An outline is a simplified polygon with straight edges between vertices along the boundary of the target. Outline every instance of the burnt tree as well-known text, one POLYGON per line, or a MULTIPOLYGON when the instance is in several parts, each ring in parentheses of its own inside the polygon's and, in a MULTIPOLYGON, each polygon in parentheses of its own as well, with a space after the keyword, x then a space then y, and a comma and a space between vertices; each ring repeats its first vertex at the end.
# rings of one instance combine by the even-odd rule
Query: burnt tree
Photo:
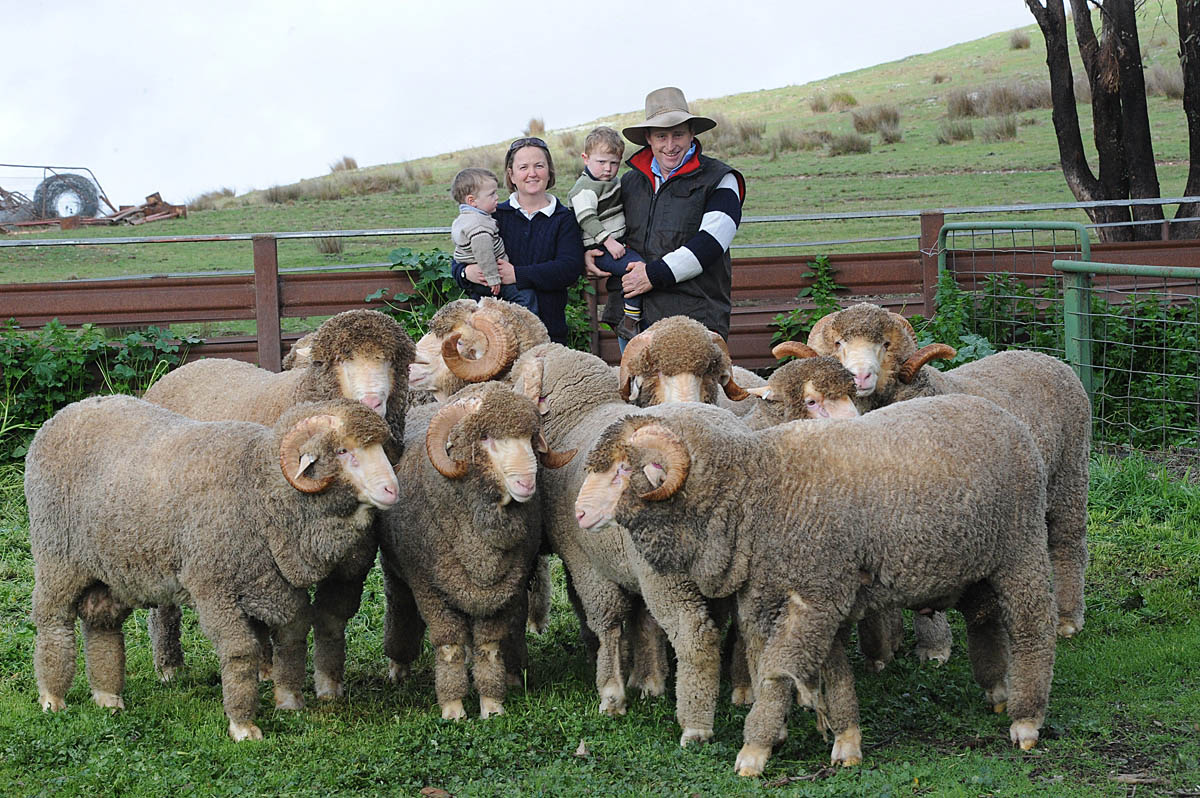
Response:
MULTIPOLYGON (((1146 91, 1135 14, 1136 0, 1070 0, 1077 44, 1092 96, 1092 115, 1098 174, 1094 173, 1088 163, 1081 136, 1068 49, 1067 28, 1063 0, 1025 0, 1045 38, 1053 108, 1052 113, 1064 176, 1077 201, 1092 201, 1155 198, 1160 196, 1146 101, 1146 91), (1100 10, 1101 30, 1097 38, 1090 13, 1092 5, 1100 10)), ((1191 152, 1200 155, 1200 57, 1187 53, 1200 51, 1196 38, 1200 0, 1178 0, 1178 14, 1185 87, 1184 105, 1189 124, 1191 152)), ((1162 208, 1158 205, 1113 205, 1086 210, 1095 223, 1145 221, 1145 225, 1100 228, 1100 238, 1107 240, 1153 239, 1161 235, 1162 208)), ((1196 223, 1172 225, 1172 237, 1196 237, 1196 223)), ((1185 192, 1191 197, 1200 187, 1200 171, 1193 165, 1185 192)), ((1178 209, 1177 218, 1196 216, 1197 207, 1185 204, 1178 209)))

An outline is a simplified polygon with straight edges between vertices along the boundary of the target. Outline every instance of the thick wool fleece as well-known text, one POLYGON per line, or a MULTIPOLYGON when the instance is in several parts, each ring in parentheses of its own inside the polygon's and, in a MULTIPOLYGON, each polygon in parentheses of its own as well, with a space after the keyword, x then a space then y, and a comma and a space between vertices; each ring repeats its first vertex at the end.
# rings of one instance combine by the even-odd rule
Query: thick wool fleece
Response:
POLYGON ((633 403, 643 407, 659 404, 664 400, 660 394, 660 375, 667 377, 683 374, 694 374, 701 380, 702 402, 715 405, 722 394, 722 378, 728 379, 733 368, 729 356, 713 342, 709 330, 697 321, 685 316, 671 316, 656 322, 641 334, 651 336, 651 343, 627 364, 632 374, 642 379, 642 387, 633 403))
POLYGON ((502 701, 506 691, 506 670, 517 674, 525 665, 524 626, 527 613, 526 587, 541 540, 541 485, 529 502, 500 504, 504 487, 481 447, 483 437, 536 440, 542 425, 535 405, 503 383, 487 382, 465 388, 450 399, 450 404, 472 396, 482 400, 477 410, 456 423, 448 438, 452 457, 471 463, 465 478, 451 480, 435 470, 426 453, 427 426, 442 406, 423 406, 410 411, 404 455, 397 467, 401 488, 396 507, 381 516, 384 528, 381 545, 387 607, 384 647, 388 657, 406 666, 419 655, 421 635, 426 624, 435 653, 435 687, 439 704, 464 699, 468 690, 467 664, 473 660, 474 683, 481 697, 502 701))
MULTIPOLYGON (((659 696, 666 690, 669 666, 661 640, 664 630, 677 657, 676 684, 676 714, 686 740, 703 740, 712 734, 720 668, 720 634, 717 621, 723 621, 730 608, 708 600, 686 580, 660 577, 636 552, 626 530, 616 525, 593 531, 580 530, 573 505, 584 479, 583 459, 607 426, 617 419, 646 412, 621 401, 618 377, 600 358, 553 344, 532 349, 518 360, 510 377, 518 391, 536 392, 548 443, 556 450, 579 449, 575 459, 562 469, 544 472, 539 490, 545 503, 545 528, 552 547, 563 562, 577 599, 576 611, 597 640, 596 681, 601 711, 615 714, 625 710, 625 686, 659 696), (627 650, 633 648, 632 672, 627 671, 627 650)), ((710 405, 688 403, 686 412, 738 427, 737 417, 710 405)))
POLYGON ((302 405, 284 414, 273 429, 245 421, 198 422, 129 396, 110 396, 84 400, 65 407, 38 431, 27 455, 25 485, 36 574, 32 613, 38 632, 34 663, 41 691, 63 697, 71 683, 75 666, 74 619, 78 608, 84 621, 89 676, 93 689, 118 695, 123 684, 123 643, 119 624, 131 608, 190 602, 220 658, 225 709, 231 722, 250 722, 257 706, 258 645, 255 625, 279 630, 276 686, 299 694, 303 686, 307 588, 326 577, 369 533, 375 512, 357 501, 354 488, 343 480, 334 450, 355 435, 361 443, 381 443, 390 435, 382 419, 361 404, 347 401, 302 405), (280 468, 280 441, 295 423, 308 416, 333 412, 344 420, 344 431, 314 435, 301 450, 318 456, 309 477, 338 476, 322 493, 301 494, 287 482, 280 468))
POLYGON ((858 725, 851 676, 837 634, 845 624, 890 607, 959 607, 967 618, 974 674, 995 704, 1004 693, 1007 672, 1009 716, 1040 727, 1046 710, 1054 655, 1053 601, 1044 538, 1044 466, 1026 426, 984 399, 959 396, 917 400, 849 421, 795 422, 752 433, 702 421, 672 405, 612 427, 589 457, 588 470, 602 471, 618 459, 629 458, 632 477, 616 508, 616 520, 627 528, 638 550, 657 571, 688 577, 708 596, 735 594, 750 661, 759 678, 757 698, 745 725, 745 744, 769 751, 784 724, 793 684, 816 685, 818 671, 828 683, 829 727, 838 735, 858 725), (684 485, 665 502, 640 499, 652 487, 641 470, 653 455, 623 443, 632 428, 652 423, 655 416, 685 443, 692 459, 684 485))

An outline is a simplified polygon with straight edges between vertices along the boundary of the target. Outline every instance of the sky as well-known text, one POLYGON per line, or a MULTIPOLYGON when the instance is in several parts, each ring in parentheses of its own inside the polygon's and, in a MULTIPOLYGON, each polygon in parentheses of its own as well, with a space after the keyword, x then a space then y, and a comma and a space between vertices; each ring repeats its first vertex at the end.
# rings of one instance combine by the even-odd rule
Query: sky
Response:
MULTIPOLYGON (((0 163, 90 167, 114 204, 138 204, 152 191, 177 204, 210 190, 228 187, 239 193, 322 175, 346 154, 363 166, 403 161, 517 137, 535 116, 553 131, 643 108, 645 93, 667 84, 681 87, 691 102, 804 83, 1034 23, 1022 0, 844 0, 840 2, 726 0, 518 3, 470 0, 369 2, 304 0, 142 4, 68 0, 51 3, 0 0, 5 31, 0 126, 0 163)), ((42 174, 0 167, 0 186, 31 195, 42 174)))

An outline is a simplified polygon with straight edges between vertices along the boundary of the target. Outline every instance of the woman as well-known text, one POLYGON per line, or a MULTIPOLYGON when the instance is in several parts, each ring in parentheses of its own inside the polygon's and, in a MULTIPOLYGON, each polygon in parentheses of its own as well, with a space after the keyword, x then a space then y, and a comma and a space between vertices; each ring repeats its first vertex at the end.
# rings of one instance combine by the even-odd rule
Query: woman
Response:
MULTIPOLYGON (((495 219, 509 259, 498 261, 502 284, 515 284, 518 289, 534 288, 537 298, 537 313, 555 342, 568 344, 568 332, 565 311, 568 299, 567 289, 574 284, 583 271, 583 249, 581 232, 573 212, 547 191, 555 184, 555 170, 548 146, 541 138, 527 137, 513 141, 505 156, 505 181, 512 194, 496 208, 495 219)), ((481 296, 485 280, 480 268, 475 264, 464 266, 455 262, 453 272, 456 282, 473 297, 481 296)))

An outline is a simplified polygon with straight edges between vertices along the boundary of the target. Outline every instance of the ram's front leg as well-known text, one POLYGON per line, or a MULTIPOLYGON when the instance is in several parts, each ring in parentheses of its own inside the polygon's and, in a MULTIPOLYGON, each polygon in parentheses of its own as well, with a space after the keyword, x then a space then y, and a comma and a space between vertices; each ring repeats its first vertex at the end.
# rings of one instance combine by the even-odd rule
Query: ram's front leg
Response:
POLYGON ((474 620, 472 632, 474 662, 472 667, 474 683, 480 698, 480 718, 484 719, 504 713, 503 704, 506 694, 506 668, 502 643, 512 628, 519 628, 524 632, 524 622, 527 617, 527 605, 523 596, 521 601, 512 603, 504 612, 491 618, 474 620))
POLYGON ((712 737, 720 674, 720 635, 709 612, 706 600, 692 582, 662 574, 643 574, 640 580, 647 606, 666 633, 674 649, 677 659, 676 682, 676 717, 682 729, 680 746, 706 741, 712 737))
POLYGON ((235 741, 262 739, 262 731, 254 722, 258 701, 258 680, 260 649, 258 640, 250 622, 233 601, 220 597, 199 596, 193 593, 198 620, 206 635, 212 642, 219 658, 224 709, 229 721, 228 732, 235 741))
POLYGON ((304 707, 303 688, 306 672, 307 639, 310 624, 309 617, 309 609, 306 604, 304 611, 300 612, 287 624, 274 630, 272 635, 273 663, 272 671, 275 706, 281 710, 299 710, 304 707))
POLYGON ((386 602, 383 643, 384 652, 389 659, 388 678, 393 683, 401 683, 409 674, 412 663, 419 657, 427 625, 421 616, 412 592, 407 583, 391 566, 386 556, 383 560, 384 585, 386 602))
POLYGON ((662 696, 666 691, 670 668, 670 658, 667 648, 668 642, 664 631, 644 604, 639 604, 633 613, 632 654, 633 663, 628 682, 629 689, 637 691, 642 698, 662 696))
POLYGON ((463 703, 469 691, 468 660, 470 651, 469 623, 458 613, 445 606, 438 607, 434 612, 422 603, 422 613, 426 618, 435 659, 435 690, 443 720, 461 720, 467 717, 463 703))
POLYGON ((359 608, 366 574, 361 579, 351 578, 344 579, 330 578, 319 583, 316 589, 312 608, 314 687, 317 698, 325 701, 344 696, 346 646, 345 633, 346 625, 359 608))

